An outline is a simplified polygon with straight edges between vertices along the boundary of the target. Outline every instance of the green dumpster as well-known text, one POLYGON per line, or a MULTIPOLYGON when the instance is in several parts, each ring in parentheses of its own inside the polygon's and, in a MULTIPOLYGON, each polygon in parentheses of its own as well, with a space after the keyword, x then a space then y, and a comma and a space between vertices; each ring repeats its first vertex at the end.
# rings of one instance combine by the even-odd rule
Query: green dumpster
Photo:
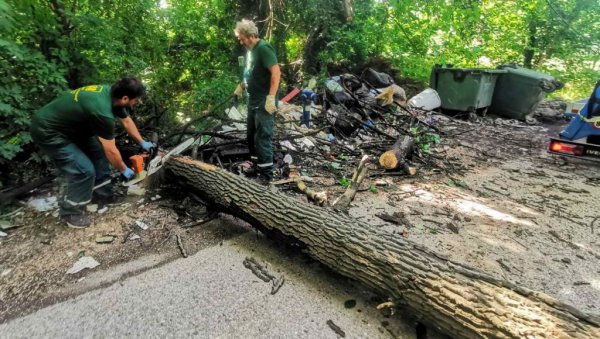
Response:
POLYGON ((497 68, 507 72, 499 76, 489 110, 489 112, 501 116, 520 120, 524 120, 525 116, 535 111, 538 105, 547 94, 564 87, 562 83, 551 76, 528 69, 512 65, 502 65, 497 68))
POLYGON ((440 97, 442 109, 451 110, 473 112, 480 109, 486 110, 491 103, 495 85, 498 75, 506 73, 506 70, 461 68, 443 67, 439 65, 434 65, 430 78, 430 86, 437 91, 440 97))

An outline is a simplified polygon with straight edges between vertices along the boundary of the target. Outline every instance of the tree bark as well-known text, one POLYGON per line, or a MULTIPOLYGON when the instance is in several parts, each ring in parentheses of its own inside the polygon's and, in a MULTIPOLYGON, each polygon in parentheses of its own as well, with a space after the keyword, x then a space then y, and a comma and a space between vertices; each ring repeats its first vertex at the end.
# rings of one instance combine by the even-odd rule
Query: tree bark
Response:
POLYGON ((600 320, 582 312, 549 296, 491 276, 472 268, 449 260, 415 243, 330 209, 307 204, 264 187, 211 165, 184 157, 170 158, 166 166, 169 175, 180 180, 187 188, 196 190, 206 201, 212 201, 216 207, 245 220, 258 228, 282 234, 303 244, 310 255, 332 269, 392 297, 395 302, 408 307, 425 322, 456 338, 521 338, 525 337, 554 338, 600 338, 600 320))

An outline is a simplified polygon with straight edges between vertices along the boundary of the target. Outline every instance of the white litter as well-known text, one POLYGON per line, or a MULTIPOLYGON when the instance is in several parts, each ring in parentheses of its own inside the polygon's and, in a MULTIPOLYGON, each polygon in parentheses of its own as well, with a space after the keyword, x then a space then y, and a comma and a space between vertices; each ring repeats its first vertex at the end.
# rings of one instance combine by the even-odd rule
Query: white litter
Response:
POLYGON ((98 211, 98 205, 96 204, 89 204, 91 205, 87 205, 86 208, 87 212, 94 213, 98 211))
POLYGON ((100 263, 96 261, 93 257, 88 256, 84 256, 79 259, 67 272, 67 274, 74 274, 79 272, 85 269, 92 269, 100 265, 100 263))
POLYGON ((283 149, 295 151, 298 150, 292 144, 289 140, 285 140, 281 142, 280 143, 280 144, 283 149))
POLYGON ((8 236, 8 234, 4 232, 0 231, 0 237, 4 237, 8 236))
POLYGON ((137 226, 144 230, 146 230, 150 227, 149 226, 140 220, 136 220, 135 222, 137 226))
POLYGON ((293 159, 291 155, 290 154, 286 154, 283 159, 283 162, 288 164, 292 164, 293 163, 293 159))
POLYGON ((53 196, 46 198, 30 199, 27 203, 28 206, 35 209, 36 211, 43 212, 52 210, 58 208, 57 198, 54 196, 53 196))
POLYGON ((97 213, 101 214, 105 213, 108 209, 108 207, 103 207, 103 208, 98 210, 97 213))
POLYGON ((133 195, 142 196, 146 193, 146 189, 138 186, 139 185, 136 184, 129 186, 127 190, 127 195, 133 195))
POLYGON ((154 196, 156 197, 151 197, 151 201, 154 201, 159 199, 162 197, 159 195, 154 196))
POLYGON ((140 236, 136 234, 132 234, 129 238, 129 240, 134 240, 141 239, 141 237, 140 236))

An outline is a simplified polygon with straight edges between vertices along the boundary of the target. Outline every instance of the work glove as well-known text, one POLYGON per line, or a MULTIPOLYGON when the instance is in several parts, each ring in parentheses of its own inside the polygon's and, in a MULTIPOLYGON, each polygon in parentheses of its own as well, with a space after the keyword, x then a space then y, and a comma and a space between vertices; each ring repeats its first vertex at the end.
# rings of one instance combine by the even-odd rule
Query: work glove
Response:
POLYGON ((241 85, 242 84, 238 84, 238 85, 235 90, 233 94, 238 98, 241 98, 243 95, 243 89, 241 85))
POLYGON ((142 141, 142 143, 140 145, 145 151, 151 153, 152 149, 156 148, 156 145, 154 143, 147 141, 142 141))
POLYGON ((268 95, 266 98, 265 106, 265 110, 270 114, 273 114, 277 109, 277 108, 275 104, 275 96, 273 95, 268 95))
POLYGON ((127 167, 120 173, 128 180, 129 180, 133 178, 135 174, 133 170, 128 167, 127 167))

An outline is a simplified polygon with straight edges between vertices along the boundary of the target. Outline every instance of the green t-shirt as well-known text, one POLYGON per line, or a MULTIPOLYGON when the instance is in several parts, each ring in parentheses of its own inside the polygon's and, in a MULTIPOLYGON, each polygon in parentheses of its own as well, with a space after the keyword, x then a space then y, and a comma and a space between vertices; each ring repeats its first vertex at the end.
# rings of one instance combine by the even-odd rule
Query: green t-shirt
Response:
POLYGON ((269 67, 277 64, 277 59, 275 51, 271 45, 267 41, 260 39, 251 51, 248 51, 245 75, 248 85, 249 100, 251 104, 261 102, 269 94, 271 74, 269 67))
POLYGON ((64 93, 37 111, 32 120, 32 133, 36 134, 37 139, 43 139, 46 144, 58 144, 68 140, 73 141, 84 140, 93 136, 98 136, 105 139, 113 139, 115 135, 115 117, 112 112, 112 102, 110 94, 110 85, 91 85, 64 93))

